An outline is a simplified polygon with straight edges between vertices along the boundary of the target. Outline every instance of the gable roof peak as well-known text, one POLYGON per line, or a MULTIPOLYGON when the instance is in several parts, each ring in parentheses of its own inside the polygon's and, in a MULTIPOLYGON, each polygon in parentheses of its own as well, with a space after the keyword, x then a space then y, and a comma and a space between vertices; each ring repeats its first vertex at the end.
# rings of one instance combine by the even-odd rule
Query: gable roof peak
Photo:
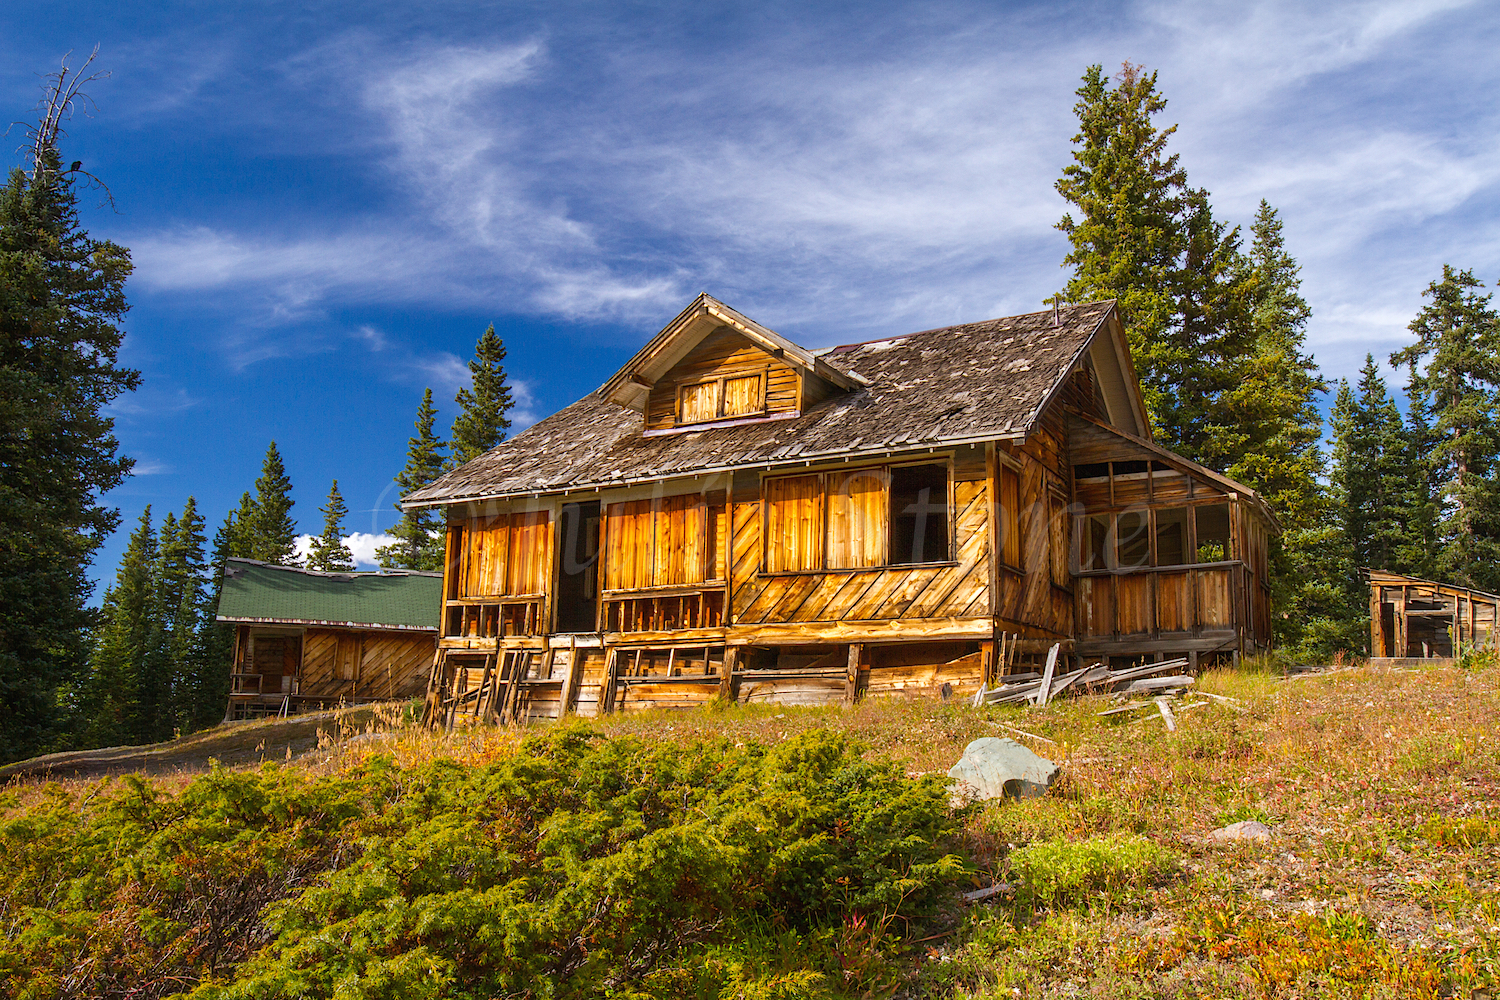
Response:
POLYGON ((602 398, 631 409, 643 410, 650 388, 695 346, 716 329, 726 327, 744 337, 761 350, 810 376, 821 379, 845 390, 852 390, 868 384, 868 380, 853 372, 831 366, 816 352, 809 350, 742 314, 705 292, 701 292, 690 304, 648 342, 595 393, 602 398))

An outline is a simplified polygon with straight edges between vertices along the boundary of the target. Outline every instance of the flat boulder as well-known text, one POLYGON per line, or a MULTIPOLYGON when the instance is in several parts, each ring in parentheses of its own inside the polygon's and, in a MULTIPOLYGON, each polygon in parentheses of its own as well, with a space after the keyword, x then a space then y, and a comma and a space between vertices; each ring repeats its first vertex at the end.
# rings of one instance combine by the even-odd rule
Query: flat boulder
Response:
POLYGON ((1009 738, 983 737, 969 743, 959 761, 946 773, 955 781, 954 796, 956 801, 997 799, 1006 796, 1026 798, 1044 795, 1061 770, 1057 764, 1036 754, 1023 745, 1009 738))
POLYGON ((1248 820, 1231 824, 1214 830, 1209 833, 1208 838, 1213 841, 1225 842, 1230 841, 1267 841, 1271 839, 1272 833, 1271 829, 1258 821, 1248 820))

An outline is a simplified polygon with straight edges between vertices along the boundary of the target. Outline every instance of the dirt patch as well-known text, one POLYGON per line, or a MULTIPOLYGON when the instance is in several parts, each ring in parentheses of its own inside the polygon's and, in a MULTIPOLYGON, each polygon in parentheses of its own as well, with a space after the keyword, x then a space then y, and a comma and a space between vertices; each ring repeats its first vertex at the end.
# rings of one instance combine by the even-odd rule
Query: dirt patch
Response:
POLYGON ((118 747, 50 754, 0 767, 0 781, 82 779, 92 779, 130 773, 158 776, 191 775, 207 771, 212 760, 228 767, 255 766, 266 761, 283 762, 296 760, 319 748, 320 734, 347 733, 361 729, 375 716, 377 706, 362 707, 294 716, 289 718, 228 723, 178 739, 150 745, 118 747))

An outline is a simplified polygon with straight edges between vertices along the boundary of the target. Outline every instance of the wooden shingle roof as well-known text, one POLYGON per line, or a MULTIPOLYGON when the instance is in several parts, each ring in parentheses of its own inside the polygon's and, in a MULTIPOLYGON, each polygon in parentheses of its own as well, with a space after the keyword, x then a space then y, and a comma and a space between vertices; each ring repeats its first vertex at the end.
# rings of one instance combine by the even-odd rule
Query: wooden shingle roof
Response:
POLYGON ((644 435, 641 412, 608 400, 607 393, 618 379, 402 499, 405 506, 424 506, 584 489, 607 488, 673 477, 958 444, 1024 438, 1113 312, 1112 300, 1021 315, 941 328, 819 352, 818 360, 847 375, 854 387, 794 417, 654 435, 644 435))

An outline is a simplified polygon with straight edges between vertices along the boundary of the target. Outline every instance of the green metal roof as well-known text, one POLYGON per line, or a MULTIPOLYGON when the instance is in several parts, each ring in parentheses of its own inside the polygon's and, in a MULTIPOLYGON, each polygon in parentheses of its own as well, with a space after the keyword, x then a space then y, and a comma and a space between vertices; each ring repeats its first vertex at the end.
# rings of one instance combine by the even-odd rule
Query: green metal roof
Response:
POLYGON ((399 571, 324 573, 242 559, 228 559, 226 564, 217 620, 229 622, 259 622, 438 631, 442 590, 442 574, 399 571))

